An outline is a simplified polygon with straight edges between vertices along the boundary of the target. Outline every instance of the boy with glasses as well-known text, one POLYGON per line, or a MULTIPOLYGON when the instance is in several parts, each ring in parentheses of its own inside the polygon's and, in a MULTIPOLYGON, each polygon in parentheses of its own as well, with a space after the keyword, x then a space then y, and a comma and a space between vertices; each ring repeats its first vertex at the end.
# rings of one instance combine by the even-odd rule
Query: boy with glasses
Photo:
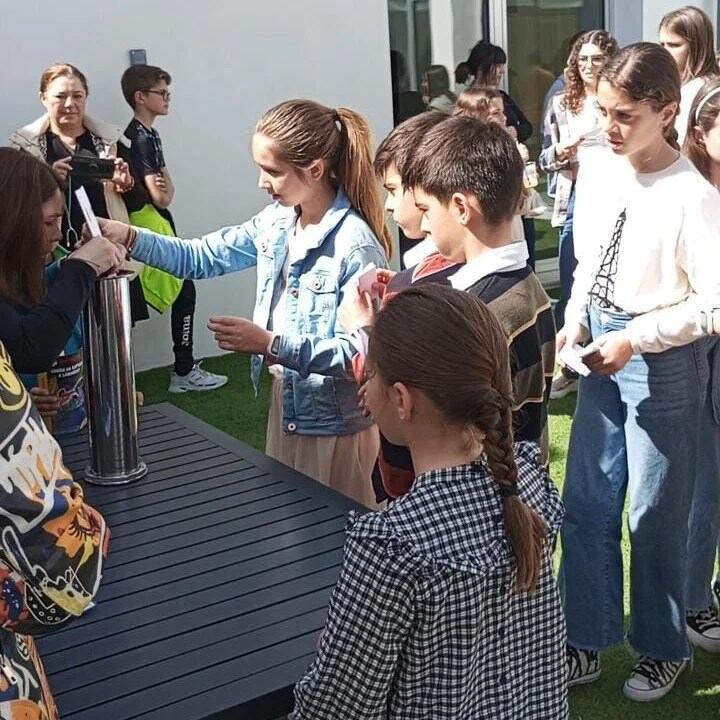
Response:
MULTIPOLYGON (((171 75, 157 66, 135 65, 128 68, 122 76, 121 85, 124 97, 135 113, 124 134, 131 142, 131 168, 138 181, 132 195, 127 198, 130 220, 134 225, 147 228, 166 235, 177 235, 169 208, 176 191, 166 165, 160 135, 153 126, 157 117, 169 114, 171 75)), ((196 292, 192 279, 181 280, 153 268, 144 267, 140 277, 147 303, 161 313, 171 307, 171 326, 175 361, 169 388, 170 393, 211 390, 225 385, 227 377, 204 371, 193 359, 193 332, 196 292)))

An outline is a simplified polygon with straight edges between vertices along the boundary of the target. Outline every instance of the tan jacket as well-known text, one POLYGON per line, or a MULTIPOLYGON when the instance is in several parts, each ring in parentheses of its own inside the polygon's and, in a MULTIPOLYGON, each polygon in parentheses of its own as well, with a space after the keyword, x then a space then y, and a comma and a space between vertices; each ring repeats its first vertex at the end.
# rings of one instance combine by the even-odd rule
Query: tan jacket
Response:
MULTIPOLYGON (((32 123, 14 132, 8 140, 11 146, 28 152, 41 160, 46 161, 45 134, 50 125, 48 114, 45 114, 32 123)), ((86 115, 84 119, 84 127, 99 139, 103 149, 99 153, 99 157, 117 157, 117 147, 119 143, 129 148, 131 142, 124 136, 121 128, 103 122, 97 121, 86 115)), ((106 182, 104 186, 104 192, 107 209, 111 219, 129 223, 128 213, 122 196, 114 190, 112 183, 106 182)))

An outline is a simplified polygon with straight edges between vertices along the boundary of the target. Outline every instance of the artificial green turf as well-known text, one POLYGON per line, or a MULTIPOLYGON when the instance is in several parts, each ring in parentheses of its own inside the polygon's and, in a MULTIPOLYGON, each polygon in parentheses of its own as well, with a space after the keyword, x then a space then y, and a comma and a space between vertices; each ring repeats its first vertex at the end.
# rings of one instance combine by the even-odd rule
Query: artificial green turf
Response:
MULTIPOLYGON (((639 704, 626 700, 620 690, 633 665, 633 655, 626 645, 603 654, 601 680, 591 685, 571 690, 571 720, 619 720, 626 717, 635 720, 720 720, 720 656, 712 656, 700 650, 695 651, 695 670, 683 674, 674 690, 664 699, 655 703, 639 704)), ((205 360, 204 367, 212 371, 228 375, 230 379, 225 387, 217 391, 176 395, 168 394, 169 369, 161 369, 140 373, 137 379, 138 389, 144 392, 146 404, 168 401, 228 433, 262 450, 264 445, 268 401, 269 379, 264 377, 259 398, 255 398, 250 384, 248 359, 233 355, 205 360)), ((563 486, 565 459, 575 398, 569 397, 551 404, 550 430, 551 434, 551 473, 558 486, 563 486)), ((623 548, 627 576, 629 548, 627 537, 623 537, 623 548)))

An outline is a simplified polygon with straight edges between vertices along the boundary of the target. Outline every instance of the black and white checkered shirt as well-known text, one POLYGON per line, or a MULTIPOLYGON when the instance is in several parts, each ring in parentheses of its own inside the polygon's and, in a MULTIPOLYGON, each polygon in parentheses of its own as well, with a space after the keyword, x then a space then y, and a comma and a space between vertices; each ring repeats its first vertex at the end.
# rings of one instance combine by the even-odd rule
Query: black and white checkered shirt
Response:
MULTIPOLYGON (((565 669, 565 624, 558 591, 552 573, 550 541, 547 545, 539 587, 532 594, 513 591, 514 561, 504 533, 500 495, 485 463, 478 461, 468 465, 426 473, 417 478, 410 492, 385 511, 351 518, 342 571, 331 599, 326 627, 319 644, 317 658, 295 688, 296 720, 409 719, 458 720, 562 720, 568 717, 565 669)), ((546 520, 552 541, 561 523, 563 511, 556 489, 540 465, 538 452, 532 443, 516 444, 520 496, 546 520)))

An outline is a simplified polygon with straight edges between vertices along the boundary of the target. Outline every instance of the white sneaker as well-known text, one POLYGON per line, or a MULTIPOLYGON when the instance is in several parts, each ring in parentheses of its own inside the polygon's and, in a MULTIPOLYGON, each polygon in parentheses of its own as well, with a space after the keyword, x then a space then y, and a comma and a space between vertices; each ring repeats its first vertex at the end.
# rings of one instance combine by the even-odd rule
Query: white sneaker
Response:
POLYGON ((630 677, 625 683, 623 690, 626 697, 634 701, 645 702, 657 700, 663 697, 672 690, 680 674, 688 664, 688 661, 675 662, 654 660, 647 657, 641 657, 635 666, 630 677))
POLYGON ((687 614, 686 619, 688 637, 692 644, 710 653, 720 653, 720 618, 716 612, 714 607, 710 606, 707 610, 687 614))
POLYGON ((181 376, 172 371, 168 392, 173 393, 184 393, 190 391, 205 391, 217 389, 225 385, 228 379, 227 377, 204 370, 200 367, 200 363, 196 363, 187 375, 181 376))
POLYGON ((601 673, 599 652, 595 651, 578 649, 567 644, 566 649, 566 663, 568 687, 592 683, 600 677, 601 673))
POLYGON ((578 386, 578 378, 569 378, 562 372, 558 372, 553 378, 551 387, 550 396, 550 400, 560 399, 574 392, 577 392, 578 386))

